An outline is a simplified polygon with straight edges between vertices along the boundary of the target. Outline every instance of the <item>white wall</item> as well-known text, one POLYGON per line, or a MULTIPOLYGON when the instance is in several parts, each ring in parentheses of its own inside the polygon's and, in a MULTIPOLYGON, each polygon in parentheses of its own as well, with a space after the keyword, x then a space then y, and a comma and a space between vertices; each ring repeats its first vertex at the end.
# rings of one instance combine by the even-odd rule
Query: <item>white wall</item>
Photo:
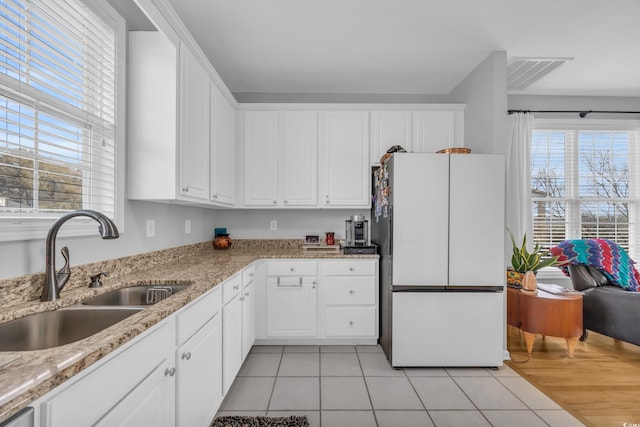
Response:
POLYGON ((306 234, 319 234, 323 238, 326 232, 335 232, 335 239, 343 239, 345 234, 345 220, 355 214, 364 214, 369 220, 370 214, 369 209, 361 210, 332 210, 328 209, 320 210, 316 209, 302 210, 271 210, 261 209, 255 210, 240 209, 231 211, 216 211, 216 227, 225 227, 232 238, 246 239, 250 238, 259 239, 303 239, 306 234), (278 231, 270 231, 270 220, 277 220, 278 231))
POLYGON ((506 84, 507 56, 505 51, 497 51, 492 53, 481 63, 460 83, 449 94, 450 102, 466 104, 465 113, 465 147, 470 148, 475 153, 507 153, 507 91, 506 84))
MULTIPOLYGON (((216 210, 147 202, 127 201, 125 205, 125 227, 119 238, 114 240, 103 240, 99 237, 97 222, 95 235, 82 237, 57 239, 57 265, 62 266, 62 259, 58 251, 65 245, 69 247, 71 265, 78 265, 183 245, 212 240, 216 210), (155 238, 146 238, 146 219, 155 219, 155 238), (184 234, 186 219, 191 220, 191 235, 184 234)), ((44 271, 45 263, 45 234, 41 239, 35 240, 0 243, 0 257, 1 261, 0 279, 15 277, 44 271)), ((63 224, 61 231, 65 229, 63 224)))

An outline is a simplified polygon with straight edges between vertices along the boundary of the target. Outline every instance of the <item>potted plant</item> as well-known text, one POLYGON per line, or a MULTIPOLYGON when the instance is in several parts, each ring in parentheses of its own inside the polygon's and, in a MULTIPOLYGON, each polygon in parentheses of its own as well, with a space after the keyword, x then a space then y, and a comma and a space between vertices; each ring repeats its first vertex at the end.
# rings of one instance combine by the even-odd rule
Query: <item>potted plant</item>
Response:
POLYGON ((511 240, 513 248, 513 252, 511 260, 511 271, 507 270, 507 284, 522 286, 522 280, 525 274, 529 271, 535 273, 542 268, 559 265, 558 257, 550 256, 548 251, 544 250, 539 244, 535 244, 531 253, 526 246, 527 241, 525 232, 521 245, 516 244, 513 234, 508 230, 511 240))

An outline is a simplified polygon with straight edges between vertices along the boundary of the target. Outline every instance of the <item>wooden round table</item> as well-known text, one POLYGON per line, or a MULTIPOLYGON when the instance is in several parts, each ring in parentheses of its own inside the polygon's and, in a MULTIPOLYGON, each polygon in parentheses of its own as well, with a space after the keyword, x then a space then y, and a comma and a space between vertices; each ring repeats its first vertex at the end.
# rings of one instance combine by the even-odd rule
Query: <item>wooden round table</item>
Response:
POLYGON ((528 354, 531 354, 536 334, 565 338, 568 356, 572 358, 579 338, 583 332, 583 297, 581 293, 572 293, 554 294, 538 289, 536 294, 524 292, 507 286, 507 324, 518 328, 523 332, 528 354))

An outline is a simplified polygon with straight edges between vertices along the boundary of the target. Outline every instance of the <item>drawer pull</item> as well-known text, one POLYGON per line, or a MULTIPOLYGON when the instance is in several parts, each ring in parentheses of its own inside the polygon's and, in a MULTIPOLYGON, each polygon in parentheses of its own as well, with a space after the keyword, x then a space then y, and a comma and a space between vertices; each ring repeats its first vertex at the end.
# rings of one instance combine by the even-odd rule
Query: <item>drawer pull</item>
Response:
POLYGON ((189 352, 185 353, 182 354, 182 359, 190 360, 191 356, 191 353, 189 352))
POLYGON ((165 371, 165 376, 174 376, 176 370, 175 367, 171 367, 173 368, 167 368, 165 371))
POLYGON ((355 268, 351 267, 349 267, 349 271, 355 271, 355 268))
POLYGON ((238 290, 239 289, 239 285, 234 285, 233 288, 234 290, 238 290))
POLYGON ((276 285, 280 287, 301 287, 303 283, 302 282, 302 276, 300 276, 298 282, 299 283, 286 284, 282 284, 280 278, 281 277, 277 277, 277 281, 276 285))
POLYGON ((290 271, 293 272, 294 270, 293 266, 292 268, 291 266, 290 271))
POLYGON ((353 321, 349 321, 349 325, 352 326, 354 325, 354 322, 353 321))
POLYGON ((245 292, 244 294, 245 296, 249 296, 251 294, 249 292, 245 292))

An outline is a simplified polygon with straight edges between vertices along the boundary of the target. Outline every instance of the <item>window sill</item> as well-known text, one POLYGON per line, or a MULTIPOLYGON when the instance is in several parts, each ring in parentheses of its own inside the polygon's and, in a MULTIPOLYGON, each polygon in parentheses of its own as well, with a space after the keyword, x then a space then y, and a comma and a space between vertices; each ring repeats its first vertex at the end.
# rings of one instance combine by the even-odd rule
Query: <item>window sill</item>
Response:
MULTIPOLYGON (((4 219, 0 220, 0 242, 24 241, 35 240, 45 240, 51 227, 56 219, 35 219, 31 220, 11 219, 4 219)), ((98 228, 99 224, 91 219, 87 218, 75 218, 64 224, 58 233, 57 237, 78 237, 95 235, 99 234, 98 228)), ((116 224, 121 234, 122 230, 120 224, 116 224)))

